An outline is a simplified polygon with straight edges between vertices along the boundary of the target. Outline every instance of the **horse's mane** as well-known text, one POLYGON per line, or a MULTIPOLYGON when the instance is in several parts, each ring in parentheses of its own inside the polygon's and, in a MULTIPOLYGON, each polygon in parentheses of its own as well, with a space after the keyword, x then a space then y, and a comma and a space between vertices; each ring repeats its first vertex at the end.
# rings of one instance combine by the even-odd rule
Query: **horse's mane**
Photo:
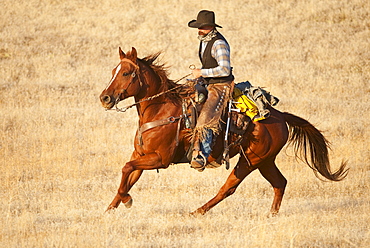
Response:
MULTIPOLYGON (((170 68, 163 63, 157 63, 157 58, 161 55, 161 51, 150 55, 138 60, 140 61, 147 66, 152 69, 155 74, 160 78, 161 82, 161 91, 164 92, 178 86, 174 81, 168 78, 168 68, 170 68)), ((165 94, 165 97, 175 101, 177 102, 181 99, 179 95, 176 90, 165 94)))

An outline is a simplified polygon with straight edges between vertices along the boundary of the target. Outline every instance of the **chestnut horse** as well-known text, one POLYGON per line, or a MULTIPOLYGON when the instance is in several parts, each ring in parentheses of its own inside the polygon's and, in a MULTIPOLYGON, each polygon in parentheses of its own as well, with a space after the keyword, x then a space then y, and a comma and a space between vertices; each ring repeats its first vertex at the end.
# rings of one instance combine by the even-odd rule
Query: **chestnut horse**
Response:
MULTIPOLYGON (((102 106, 107 109, 111 109, 120 101, 130 97, 134 97, 139 120, 139 128, 135 135, 134 150, 129 161, 123 166, 121 182, 116 195, 107 210, 117 208, 121 202, 127 207, 131 207, 132 199, 128 192, 138 180, 144 170, 164 169, 173 163, 179 163, 184 156, 189 145, 189 129, 185 129, 181 104, 183 99, 172 89, 180 85, 168 79, 166 70, 163 65, 154 63, 159 53, 141 59, 137 58, 137 52, 135 48, 125 54, 119 47, 120 63, 112 70, 112 77, 108 85, 100 95, 102 106)), ((258 169, 262 175, 272 186, 274 190, 274 197, 270 212, 272 216, 276 215, 280 207, 287 181, 275 164, 275 159, 282 148, 288 141, 295 146, 295 155, 299 157, 317 173, 329 180, 340 181, 347 175, 346 163, 342 163, 337 171, 331 172, 328 156, 328 142, 318 129, 307 121, 292 114, 280 112, 274 108, 270 108, 271 116, 263 121, 249 123, 249 132, 244 135, 240 145, 230 147, 230 157, 237 155, 242 147, 244 155, 240 157, 228 178, 215 197, 192 213, 195 214, 204 214, 222 200, 234 193, 239 184, 254 170, 258 169)), ((208 163, 222 155, 224 132, 218 136, 208 163)))

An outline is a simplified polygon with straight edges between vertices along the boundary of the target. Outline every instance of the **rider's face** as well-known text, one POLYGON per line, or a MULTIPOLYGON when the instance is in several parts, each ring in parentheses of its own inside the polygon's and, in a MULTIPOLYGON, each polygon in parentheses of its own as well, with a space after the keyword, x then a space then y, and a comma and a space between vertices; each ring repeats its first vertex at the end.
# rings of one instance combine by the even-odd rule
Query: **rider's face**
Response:
POLYGON ((212 30, 213 30, 214 27, 212 26, 204 26, 200 28, 198 28, 198 35, 203 35, 203 36, 207 34, 212 30))

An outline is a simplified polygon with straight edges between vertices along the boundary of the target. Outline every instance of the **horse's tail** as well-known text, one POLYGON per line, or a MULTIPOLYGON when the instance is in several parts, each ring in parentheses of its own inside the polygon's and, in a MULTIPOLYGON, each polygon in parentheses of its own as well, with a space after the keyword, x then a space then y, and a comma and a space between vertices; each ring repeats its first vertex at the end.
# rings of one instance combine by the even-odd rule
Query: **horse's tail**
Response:
POLYGON ((348 172, 347 163, 342 161, 340 168, 336 172, 331 172, 328 154, 329 143, 322 133, 306 120, 292 114, 284 112, 283 115, 286 122, 289 126, 289 137, 288 144, 293 144, 294 148, 295 156, 300 158, 314 171, 316 176, 319 178, 317 174, 318 173, 324 177, 332 181, 339 181, 343 180, 346 176, 348 172))

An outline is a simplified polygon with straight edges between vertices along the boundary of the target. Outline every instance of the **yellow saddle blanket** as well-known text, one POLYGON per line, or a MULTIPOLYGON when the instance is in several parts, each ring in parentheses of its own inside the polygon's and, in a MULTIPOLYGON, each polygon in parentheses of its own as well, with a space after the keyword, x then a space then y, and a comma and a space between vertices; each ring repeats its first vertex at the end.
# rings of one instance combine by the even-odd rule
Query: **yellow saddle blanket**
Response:
POLYGON ((259 111, 257 105, 250 99, 245 95, 243 93, 239 88, 235 87, 234 86, 233 95, 233 100, 238 103, 234 103, 237 108, 242 112, 249 116, 252 121, 259 121, 265 119, 265 117, 259 115, 259 111))

